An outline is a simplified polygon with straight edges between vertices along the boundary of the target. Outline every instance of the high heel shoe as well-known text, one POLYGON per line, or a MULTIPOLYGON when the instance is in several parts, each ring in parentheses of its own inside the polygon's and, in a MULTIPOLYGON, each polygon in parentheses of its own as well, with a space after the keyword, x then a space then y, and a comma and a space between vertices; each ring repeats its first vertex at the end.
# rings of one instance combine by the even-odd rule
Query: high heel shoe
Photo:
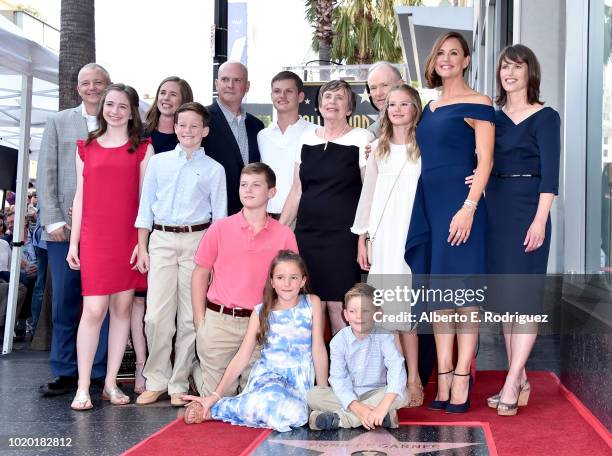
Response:
POLYGON ((144 362, 140 363, 135 363, 135 376, 134 389, 134 393, 138 394, 142 394, 145 390, 145 379, 142 374, 144 367, 144 362))
POLYGON ((113 388, 103 390, 102 399, 109 401, 113 405, 125 405, 129 404, 130 400, 129 396, 126 395, 121 389, 116 386, 112 387, 113 388))
MULTIPOLYGON (((450 387, 449 389, 449 399, 445 400, 435 400, 430 403, 428 407, 429 410, 445 410, 450 401, 450 387)), ((450 371, 436 374, 439 376, 450 374, 454 373, 454 370, 450 370, 450 371)))
POLYGON ((449 400, 445 410, 447 414, 448 413, 464 413, 468 411, 470 407, 470 399, 471 391, 473 383, 473 378, 471 373, 465 374, 458 374, 454 373, 453 375, 462 377, 469 376, 469 380, 467 398, 465 402, 461 404, 452 404, 449 400))
MULTIPOLYGON (((529 381, 525 380, 521 385, 518 400, 518 406, 524 406, 528 405, 529 395, 530 397, 531 387, 529 381)), ((497 409, 500 399, 501 393, 491 396, 487 399, 487 403, 490 408, 497 409)))
POLYGON ((523 383, 523 384, 519 386, 519 392, 516 403, 506 403, 499 401, 497 408, 497 414, 500 416, 515 416, 518 412, 518 407, 527 405, 531 389, 530 385, 528 381, 523 383))

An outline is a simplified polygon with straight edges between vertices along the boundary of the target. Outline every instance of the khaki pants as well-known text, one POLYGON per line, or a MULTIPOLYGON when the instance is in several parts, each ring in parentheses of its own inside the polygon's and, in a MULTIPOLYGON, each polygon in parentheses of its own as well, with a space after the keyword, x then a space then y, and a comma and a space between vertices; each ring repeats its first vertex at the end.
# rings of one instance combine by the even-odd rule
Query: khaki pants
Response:
POLYGON ((145 330, 149 355, 143 372, 147 390, 158 391, 167 390, 169 394, 187 392, 189 388, 188 380, 195 355, 195 333, 191 300, 191 276, 195 266, 194 259, 195 253, 205 230, 187 233, 175 233, 153 230, 149 242, 150 268, 148 275, 147 307, 145 317, 145 330), (171 363, 172 339, 176 331, 176 339, 174 349, 174 367, 171 363))
MULTIPOLYGON (((338 400, 331 387, 326 387, 316 386, 308 391, 307 396, 308 405, 313 411, 336 412, 340 417, 340 427, 345 428, 355 428, 363 425, 356 415, 349 411, 343 409, 341 402, 338 400)), ((386 387, 382 387, 366 392, 358 397, 359 402, 375 407, 380 403, 384 396, 386 391, 386 387)), ((398 396, 392 404, 389 411, 396 410, 405 406, 409 401, 409 394, 405 390, 403 397, 398 396)))
MULTIPOLYGON (((7 309, 8 295, 9 283, 5 282, 0 279, 0 327, 4 327, 6 317, 7 309)), ((15 322, 18 318, 24 304, 26 299, 27 292, 27 288, 21 283, 19 283, 18 288, 18 294, 16 311, 15 316, 15 322)))
MULTIPOLYGON (((199 366, 194 366, 193 373, 194 380, 201 396, 208 396, 216 389, 227 367, 239 348, 244 338, 249 321, 249 317, 234 317, 210 309, 206 309, 204 320, 197 332, 196 339, 196 349, 199 360, 199 366)), ((250 371, 254 363, 260 356, 260 347, 256 347, 248 365, 239 378, 224 391, 217 391, 220 395, 231 396, 237 395, 246 385, 250 371)))

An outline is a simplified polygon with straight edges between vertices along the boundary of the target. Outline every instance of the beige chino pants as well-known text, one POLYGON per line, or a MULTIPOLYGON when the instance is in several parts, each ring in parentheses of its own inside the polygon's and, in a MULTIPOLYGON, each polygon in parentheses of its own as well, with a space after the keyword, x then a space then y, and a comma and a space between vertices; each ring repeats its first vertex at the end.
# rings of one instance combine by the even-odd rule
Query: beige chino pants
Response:
MULTIPOLYGON (((356 415, 350 411, 344 410, 341 403, 334 393, 331 387, 327 387, 315 386, 307 392, 307 401, 310 408, 314 411, 334 412, 338 414, 340 418, 340 427, 345 428, 355 428, 363 425, 356 415)), ((376 407, 384 397, 386 391, 386 387, 382 387, 366 392, 358 397, 359 401, 369 406, 376 407)), ((407 391, 404 391, 404 397, 398 396, 392 404, 389 411, 396 410, 403 407, 409 403, 409 395, 407 391)))
POLYGON ((189 390, 188 380, 195 357, 195 333, 191 300, 191 276, 195 266, 194 257, 205 230, 187 233, 176 233, 154 230, 151 235, 149 241, 150 270, 148 276, 147 306, 145 316, 145 330, 149 354, 143 373, 146 380, 146 389, 153 391, 167 390, 169 394, 185 392, 189 390), (172 340, 176 331, 176 338, 174 349, 174 366, 171 362, 172 340))
MULTIPOLYGON (((237 352, 244 338, 250 317, 234 317, 206 308, 204 320, 197 332, 196 341, 196 349, 200 364, 193 367, 193 377, 199 392, 200 396, 208 396, 216 389, 231 360, 237 352)), ((245 388, 251 368, 260 355, 260 346, 254 350, 248 365, 237 380, 230 385, 225 391, 216 391, 223 396, 234 396, 238 394, 245 388)))

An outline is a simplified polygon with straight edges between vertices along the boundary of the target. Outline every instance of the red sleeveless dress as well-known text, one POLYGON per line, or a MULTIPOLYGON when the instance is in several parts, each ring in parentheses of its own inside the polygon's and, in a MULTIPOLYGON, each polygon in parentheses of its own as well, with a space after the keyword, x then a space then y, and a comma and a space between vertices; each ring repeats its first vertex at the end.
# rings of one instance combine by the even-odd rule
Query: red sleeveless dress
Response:
POLYGON ((82 296, 106 295, 138 288, 146 288, 146 275, 131 270, 130 258, 137 241, 137 230, 134 226, 139 204, 139 187, 140 165, 145 156, 149 140, 143 140, 135 152, 128 152, 130 145, 129 141, 124 146, 104 148, 95 140, 86 145, 84 139, 77 141, 79 155, 84 164, 83 175, 83 203, 80 242, 80 253, 82 288, 82 296))

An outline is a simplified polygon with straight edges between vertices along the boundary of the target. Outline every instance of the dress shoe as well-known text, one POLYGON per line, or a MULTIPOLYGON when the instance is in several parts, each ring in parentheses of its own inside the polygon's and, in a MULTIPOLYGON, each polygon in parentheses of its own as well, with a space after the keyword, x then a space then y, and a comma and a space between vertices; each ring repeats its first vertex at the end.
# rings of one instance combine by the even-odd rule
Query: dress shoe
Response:
POLYGON ((189 394, 186 392, 182 392, 178 393, 174 393, 170 395, 170 401, 172 406, 177 407, 181 407, 188 403, 181 398, 183 397, 181 396, 189 394))
POLYGON ((469 376, 468 390, 467 397, 466 401, 461 404, 453 404, 449 402, 445 409, 446 413, 464 413, 468 411, 470 407, 470 399, 471 391, 473 383, 473 379, 471 373, 465 374, 459 374, 455 373, 452 375, 464 377, 465 376, 469 376))
MULTIPOLYGON (((445 400, 436 400, 432 401, 428 407, 429 410, 440 411, 445 410, 449 403, 450 399, 450 387, 449 389, 449 399, 445 400)), ((454 370, 450 370, 450 371, 439 373, 436 375, 441 376, 454 373, 454 370)))
POLYGON ((157 391, 146 390, 141 394, 140 394, 136 400, 136 405, 146 405, 151 404, 156 402, 163 396, 167 395, 167 390, 157 391))
POLYGON ((72 392, 77 390, 78 382, 76 377, 63 376, 59 376, 54 378, 52 381, 42 385, 39 388, 39 393, 44 397, 57 396, 72 392))

